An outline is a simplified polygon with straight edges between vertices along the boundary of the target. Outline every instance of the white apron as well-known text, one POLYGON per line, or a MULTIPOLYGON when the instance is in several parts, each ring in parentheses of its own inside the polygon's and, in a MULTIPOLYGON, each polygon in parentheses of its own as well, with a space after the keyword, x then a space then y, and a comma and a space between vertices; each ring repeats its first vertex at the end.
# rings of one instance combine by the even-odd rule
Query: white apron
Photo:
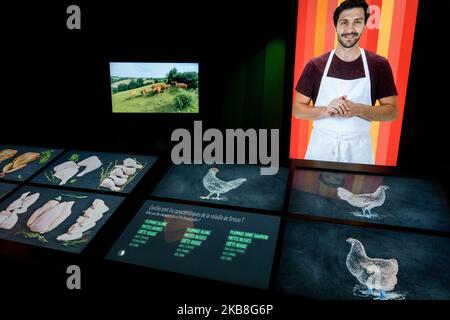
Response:
MULTIPOLYGON (((374 160, 370 132, 371 122, 365 120, 358 117, 350 118, 328 118, 314 121, 310 139, 305 158, 311 160, 369 164, 374 164, 374 160)), ((370 76, 365 52, 361 48, 361 54, 364 67, 365 77, 353 80, 346 80, 328 77, 329 70, 335 51, 333 50, 330 55, 326 66, 324 72, 316 101, 314 106, 328 106, 331 101, 342 96, 347 96, 347 99, 353 102, 368 105, 372 105, 370 76)))

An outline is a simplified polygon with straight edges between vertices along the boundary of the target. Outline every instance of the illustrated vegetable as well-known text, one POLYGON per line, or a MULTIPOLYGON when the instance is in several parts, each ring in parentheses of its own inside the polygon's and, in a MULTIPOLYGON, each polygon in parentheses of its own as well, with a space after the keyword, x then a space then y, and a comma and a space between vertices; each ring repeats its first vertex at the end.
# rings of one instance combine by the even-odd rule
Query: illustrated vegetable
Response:
POLYGON ((44 164, 49 160, 53 153, 53 150, 47 150, 42 152, 41 151, 40 156, 39 163, 40 165, 44 164))

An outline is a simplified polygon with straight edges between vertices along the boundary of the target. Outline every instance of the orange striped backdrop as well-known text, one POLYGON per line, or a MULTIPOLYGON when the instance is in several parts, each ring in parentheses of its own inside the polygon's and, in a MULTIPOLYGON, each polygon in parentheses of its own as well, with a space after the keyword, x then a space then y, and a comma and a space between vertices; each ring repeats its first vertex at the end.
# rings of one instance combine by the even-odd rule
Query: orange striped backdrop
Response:
MULTIPOLYGON (((380 28, 366 29, 360 41, 360 47, 375 52, 388 59, 392 68, 399 95, 399 117, 395 122, 373 123, 371 130, 375 159, 375 164, 380 165, 395 166, 397 162, 402 123, 414 35, 415 25, 419 0, 365 0, 370 5, 376 5, 381 9, 380 28)), ((298 0, 298 12, 295 63, 293 91, 295 100, 295 87, 306 64, 310 59, 332 50, 337 44, 333 21, 333 13, 336 8, 343 0, 298 0)), ((312 126, 312 121, 299 120, 292 117, 290 154, 290 158, 299 159, 304 159, 312 126)))

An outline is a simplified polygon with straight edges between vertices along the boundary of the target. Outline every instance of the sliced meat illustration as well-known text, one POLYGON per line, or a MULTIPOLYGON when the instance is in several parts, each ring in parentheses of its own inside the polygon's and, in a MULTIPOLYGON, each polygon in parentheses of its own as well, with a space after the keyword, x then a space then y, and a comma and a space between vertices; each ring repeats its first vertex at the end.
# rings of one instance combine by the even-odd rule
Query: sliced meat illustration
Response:
POLYGON ((8 211, 12 211, 20 209, 22 205, 23 201, 30 193, 31 192, 25 192, 27 193, 23 193, 18 199, 14 201, 8 206, 6 210, 8 211))
POLYGON ((42 215, 44 213, 55 207, 59 204, 59 202, 55 200, 51 200, 49 201, 41 207, 36 210, 30 217, 27 222, 27 226, 29 227, 34 223, 36 219, 42 215))
POLYGON ((115 186, 113 179, 107 178, 105 179, 104 179, 100 186, 103 187, 110 189, 112 191, 116 191, 116 192, 121 190, 121 188, 115 186))
POLYGON ((109 209, 106 205, 103 200, 99 199, 95 199, 91 206, 86 210, 85 210, 83 215, 77 218, 76 223, 71 226, 66 233, 61 235, 57 237, 57 240, 62 241, 68 241, 78 239, 82 237, 84 232, 88 231, 95 226, 97 221, 103 217, 103 213, 107 212, 109 209))
POLYGON ((127 167, 133 167, 137 169, 141 169, 144 167, 135 160, 130 158, 126 158, 128 159, 123 160, 123 165, 127 167))
POLYGON ((79 168, 79 166, 73 161, 67 161, 65 162, 60 164, 54 167, 54 171, 57 172, 65 169, 72 168, 79 168))
POLYGON ((144 167, 134 159, 130 158, 126 158, 126 159, 122 161, 122 165, 115 165, 111 171, 109 172, 109 176, 105 179, 104 179, 100 185, 100 187, 104 187, 109 189, 113 191, 118 191, 122 190, 127 183, 131 176, 135 175, 138 169, 142 169, 144 167))
POLYGON ((11 158, 16 154, 17 154, 18 150, 10 149, 4 149, 0 151, 0 162, 2 162, 4 160, 11 158))
POLYGON ((73 161, 67 161, 63 163, 62 163, 55 167, 54 168, 55 174, 54 172, 53 176, 61 180, 59 185, 63 185, 67 183, 67 181, 71 178, 78 172, 79 168, 79 166, 73 161))
POLYGON ((14 227, 18 220, 18 218, 17 214, 9 212, 10 211, 1 211, 0 214, 0 228, 2 229, 6 229, 8 230, 14 227))
POLYGON ((128 177, 129 176, 125 174, 121 168, 117 168, 113 169, 110 173, 110 176, 116 176, 118 177, 127 179, 128 177))
POLYGON ((109 178, 113 180, 115 185, 120 187, 126 184, 127 183, 127 179, 126 178, 122 178, 112 175, 110 175, 109 178))
POLYGON ((28 208, 36 202, 40 196, 39 192, 26 197, 22 200, 22 204, 20 208, 18 209, 17 214, 21 214, 26 212, 28 208))
POLYGON ((134 167, 127 167, 123 165, 118 165, 114 166, 114 168, 118 168, 122 169, 122 170, 124 174, 129 176, 133 175, 136 171, 137 169, 134 167))
POLYGON ((27 166, 27 164, 36 160, 40 157, 40 153, 32 152, 27 152, 23 154, 14 159, 11 163, 7 164, 3 169, 3 174, 11 173, 19 170, 26 166, 27 166))
POLYGON ((99 199, 95 199, 91 206, 85 211, 83 216, 94 220, 95 223, 99 219, 104 215, 102 214, 106 212, 110 209, 106 205, 103 200, 99 199))
POLYGON ((41 194, 37 193, 30 195, 29 196, 30 192, 24 193, 17 199, 10 204, 6 210, 0 212, 0 228, 6 229, 10 229, 14 227, 18 220, 18 215, 26 212, 29 206, 30 206, 36 202, 40 195, 41 194))
POLYGON ((70 234, 71 233, 66 233, 57 237, 57 240, 62 241, 69 241, 78 239, 82 237, 82 233, 70 234))
POLYGON ((43 233, 49 232, 55 228, 65 220, 71 213, 71 209, 75 201, 71 201, 69 202, 63 202, 48 210, 43 212, 34 221, 30 223, 30 230, 34 232, 43 233))
POLYGON ((69 167, 56 172, 52 175, 59 179, 62 181, 58 184, 60 185, 63 185, 67 183, 73 176, 75 176, 78 171, 78 166, 76 167, 69 167))
POLYGON ((12 213, 6 210, 2 211, 0 213, 0 226, 11 214, 12 213))

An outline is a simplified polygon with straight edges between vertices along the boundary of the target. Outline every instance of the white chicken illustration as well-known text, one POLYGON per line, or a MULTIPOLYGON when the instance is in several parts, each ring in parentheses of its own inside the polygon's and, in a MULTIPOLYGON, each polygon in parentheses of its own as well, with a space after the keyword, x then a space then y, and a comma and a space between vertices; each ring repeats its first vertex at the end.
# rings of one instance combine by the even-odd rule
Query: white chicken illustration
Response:
POLYGON ((360 241, 349 237, 346 241, 352 245, 346 259, 346 264, 347 268, 352 275, 355 276, 360 283, 367 288, 366 294, 378 297, 381 300, 386 299, 386 292, 393 290, 397 283, 398 263, 396 259, 385 259, 369 258, 366 254, 364 247, 360 241))
POLYGON ((227 193, 229 191, 237 188, 248 180, 245 178, 241 178, 226 182, 216 177, 217 172, 219 172, 219 168, 211 168, 208 172, 203 179, 203 184, 206 189, 210 192, 207 196, 201 196, 200 199, 226 200, 226 198, 220 198, 220 194, 227 193), (212 198, 210 197, 214 194, 217 194, 217 196, 212 198))
POLYGON ((384 204, 386 197, 385 191, 389 189, 389 186, 381 185, 374 193, 368 194, 354 194, 344 188, 340 187, 337 188, 337 194, 339 198, 347 202, 351 205, 362 209, 362 217, 368 218, 375 217, 378 215, 372 214, 371 209, 381 206, 384 204))

